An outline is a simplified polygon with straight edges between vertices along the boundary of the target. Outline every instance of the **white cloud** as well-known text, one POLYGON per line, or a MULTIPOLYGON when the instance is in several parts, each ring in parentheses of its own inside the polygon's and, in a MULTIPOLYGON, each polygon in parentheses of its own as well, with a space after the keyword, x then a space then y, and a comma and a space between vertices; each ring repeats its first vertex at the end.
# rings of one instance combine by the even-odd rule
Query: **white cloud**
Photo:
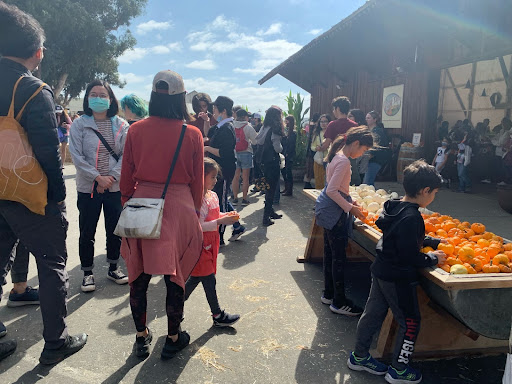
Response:
POLYGON ((312 34, 311 35, 315 36, 321 33, 322 31, 322 29, 310 29, 312 30, 308 31, 308 34, 312 34))
POLYGON ((262 36, 267 36, 281 33, 282 24, 280 23, 273 23, 266 31, 262 30, 257 31, 257 35, 262 36))
POLYGON ((151 47, 146 48, 136 47, 132 49, 125 51, 118 59, 119 63, 125 63, 130 64, 135 61, 140 60, 150 54, 160 55, 164 54, 168 54, 174 51, 178 51, 178 52, 182 50, 182 43, 177 42, 164 45, 158 45, 151 47))
POLYGON ((150 20, 150 21, 137 25, 136 30, 138 33, 143 35, 149 32, 156 30, 160 31, 169 29, 172 27, 172 23, 170 21, 164 22, 158 22, 154 20, 150 20))
POLYGON ((210 59, 205 59, 207 60, 197 60, 187 64, 186 67, 188 68, 204 70, 213 70, 217 68, 217 66, 215 62, 210 59))

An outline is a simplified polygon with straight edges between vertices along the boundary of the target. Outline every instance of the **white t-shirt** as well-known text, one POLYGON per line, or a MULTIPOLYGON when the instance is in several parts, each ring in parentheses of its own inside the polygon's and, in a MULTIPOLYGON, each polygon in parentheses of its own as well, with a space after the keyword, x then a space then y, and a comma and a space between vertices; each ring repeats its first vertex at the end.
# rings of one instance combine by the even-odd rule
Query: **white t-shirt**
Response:
POLYGON ((438 146, 437 151, 436 163, 442 163, 445 161, 447 148, 439 147, 438 146))

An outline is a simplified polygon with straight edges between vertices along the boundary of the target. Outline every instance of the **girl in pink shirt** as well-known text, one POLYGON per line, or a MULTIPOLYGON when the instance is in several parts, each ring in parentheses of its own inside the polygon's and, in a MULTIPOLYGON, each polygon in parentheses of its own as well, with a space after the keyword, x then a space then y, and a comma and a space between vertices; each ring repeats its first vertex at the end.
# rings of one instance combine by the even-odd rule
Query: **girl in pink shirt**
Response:
POLYGON ((370 130, 365 126, 361 126, 350 129, 345 136, 338 137, 333 143, 328 153, 327 184, 318 200, 316 210, 317 220, 321 217, 321 224, 324 228, 324 275, 325 289, 321 299, 322 303, 330 305, 330 310, 334 313, 350 316, 356 316, 364 312, 349 299, 345 297, 344 274, 344 267, 346 259, 346 247, 348 243, 349 229, 352 224, 352 215, 364 221, 365 217, 356 202, 352 202, 349 193, 349 188, 351 177, 351 168, 350 159, 356 159, 373 146, 373 137, 370 130))

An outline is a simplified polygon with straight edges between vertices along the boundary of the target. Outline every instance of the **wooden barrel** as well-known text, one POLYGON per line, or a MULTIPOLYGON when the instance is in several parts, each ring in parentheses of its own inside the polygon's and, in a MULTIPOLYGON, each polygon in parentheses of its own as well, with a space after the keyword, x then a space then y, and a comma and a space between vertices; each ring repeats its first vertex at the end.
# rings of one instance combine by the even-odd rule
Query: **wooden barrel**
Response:
POLYGON ((422 147, 408 147, 400 146, 399 156, 397 162, 397 181, 402 184, 403 180, 403 172, 406 167, 415 161, 419 159, 424 158, 424 151, 422 147))

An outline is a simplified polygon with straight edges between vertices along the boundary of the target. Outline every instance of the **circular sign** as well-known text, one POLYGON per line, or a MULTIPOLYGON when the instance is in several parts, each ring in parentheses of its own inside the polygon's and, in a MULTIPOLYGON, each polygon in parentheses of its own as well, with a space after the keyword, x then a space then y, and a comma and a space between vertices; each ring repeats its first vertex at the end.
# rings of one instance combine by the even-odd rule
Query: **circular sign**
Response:
POLYGON ((399 95, 395 93, 391 93, 385 98, 384 103, 384 111, 387 116, 395 116, 400 110, 402 104, 402 100, 400 96, 399 95))

